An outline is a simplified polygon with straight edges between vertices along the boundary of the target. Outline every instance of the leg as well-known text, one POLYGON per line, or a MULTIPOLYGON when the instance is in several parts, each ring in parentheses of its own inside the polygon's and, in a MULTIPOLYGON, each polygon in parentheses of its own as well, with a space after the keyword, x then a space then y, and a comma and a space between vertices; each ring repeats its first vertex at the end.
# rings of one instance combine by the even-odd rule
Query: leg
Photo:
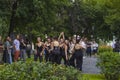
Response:
POLYGON ((27 54, 28 58, 31 58, 31 55, 30 50, 27 50, 27 54))
POLYGON ((64 65, 68 65, 67 64, 66 56, 64 55, 62 55, 62 57, 64 61, 64 65))
POLYGON ((8 53, 9 53, 9 64, 12 64, 12 59, 11 52, 11 48, 8 53))
POLYGON ((34 54, 34 61, 37 61, 38 55, 36 54, 34 54))
POLYGON ((81 72, 82 70, 83 58, 83 56, 84 55, 80 54, 78 55, 77 55, 76 59, 76 63, 77 67, 76 65, 77 69, 79 69, 81 72))
POLYGON ((76 67, 75 66, 75 54, 73 54, 72 57, 71 56, 69 63, 70 61, 70 66, 76 67))
POLYGON ((17 62, 20 54, 20 51, 15 51, 14 59, 16 63, 16 60, 17 62))
POLYGON ((23 50, 23 60, 26 61, 26 50, 23 50))
POLYGON ((45 57, 46 62, 48 62, 49 58, 49 54, 47 53, 46 52, 45 57))
POLYGON ((3 52, 0 52, 0 63, 4 62, 3 61, 3 52))
POLYGON ((21 48, 20 53, 20 58, 22 61, 23 57, 23 50, 21 48))
POLYGON ((61 64, 61 55, 59 53, 57 56, 57 64, 61 64))
POLYGON ((12 58, 11 53, 9 54, 10 60, 10 64, 12 64, 12 58))
POLYGON ((39 55, 39 61, 42 62, 43 61, 43 57, 39 55))

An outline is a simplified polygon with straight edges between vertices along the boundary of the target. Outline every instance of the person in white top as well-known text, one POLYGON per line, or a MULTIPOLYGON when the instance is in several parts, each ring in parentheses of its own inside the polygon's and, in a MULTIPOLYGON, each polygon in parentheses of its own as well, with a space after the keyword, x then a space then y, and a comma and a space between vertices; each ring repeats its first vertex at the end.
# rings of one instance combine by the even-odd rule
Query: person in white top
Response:
POLYGON ((84 59, 86 55, 87 57, 86 50, 86 42, 87 38, 82 38, 80 42, 80 44, 83 48, 82 51, 83 49, 83 53, 84 57, 83 57, 84 59))
POLYGON ((19 38, 20 38, 18 34, 17 36, 13 43, 14 45, 14 52, 15 50, 14 56, 14 60, 15 62, 19 60, 18 59, 20 54, 20 43, 19 38))
POLYGON ((92 48, 93 54, 96 55, 98 50, 98 44, 94 41, 93 40, 92 48))

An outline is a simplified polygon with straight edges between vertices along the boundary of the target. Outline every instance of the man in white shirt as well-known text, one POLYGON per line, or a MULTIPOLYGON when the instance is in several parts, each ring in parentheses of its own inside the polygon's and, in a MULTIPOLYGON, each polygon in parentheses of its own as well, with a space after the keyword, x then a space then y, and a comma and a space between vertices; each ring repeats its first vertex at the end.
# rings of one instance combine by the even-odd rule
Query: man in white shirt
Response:
POLYGON ((17 35, 16 39, 14 41, 14 52, 15 50, 14 56, 14 60, 15 62, 19 60, 18 59, 20 54, 20 46, 19 35, 17 35))

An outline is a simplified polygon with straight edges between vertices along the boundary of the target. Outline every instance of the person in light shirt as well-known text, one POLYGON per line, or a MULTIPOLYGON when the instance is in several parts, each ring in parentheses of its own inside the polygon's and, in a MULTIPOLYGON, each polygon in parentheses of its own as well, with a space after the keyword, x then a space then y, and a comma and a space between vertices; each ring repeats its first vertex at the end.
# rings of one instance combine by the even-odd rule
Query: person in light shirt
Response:
POLYGON ((13 43, 14 45, 14 52, 15 50, 14 56, 14 60, 15 62, 18 61, 20 53, 20 43, 19 38, 20 38, 18 34, 17 36, 13 43))
POLYGON ((86 53, 86 42, 87 38, 82 38, 79 44, 83 47, 82 51, 83 49, 83 53, 84 57, 83 57, 84 59, 87 54, 86 53))
POLYGON ((94 40, 92 46, 92 51, 94 55, 96 55, 98 50, 98 45, 94 40))

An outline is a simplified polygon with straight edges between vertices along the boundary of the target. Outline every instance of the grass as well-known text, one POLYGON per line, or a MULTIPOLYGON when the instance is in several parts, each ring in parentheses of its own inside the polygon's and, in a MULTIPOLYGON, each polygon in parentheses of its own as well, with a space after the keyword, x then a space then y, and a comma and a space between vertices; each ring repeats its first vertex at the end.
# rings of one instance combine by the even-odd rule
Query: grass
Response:
POLYGON ((105 80, 104 76, 103 76, 100 74, 83 74, 83 80, 85 79, 86 80, 105 80))

